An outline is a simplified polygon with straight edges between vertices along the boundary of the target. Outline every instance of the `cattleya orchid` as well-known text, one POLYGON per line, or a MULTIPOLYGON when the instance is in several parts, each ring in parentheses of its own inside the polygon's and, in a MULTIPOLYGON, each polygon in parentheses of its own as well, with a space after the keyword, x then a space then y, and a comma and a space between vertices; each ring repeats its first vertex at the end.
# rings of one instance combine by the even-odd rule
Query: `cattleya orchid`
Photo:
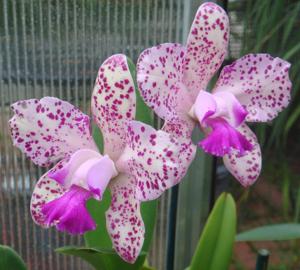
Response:
POLYGON ((137 76, 138 84, 145 102, 166 122, 163 129, 173 134, 180 136, 190 137, 195 124, 198 123, 206 136, 198 145, 206 152, 223 158, 225 166, 240 182, 245 187, 255 182, 261 170, 261 150, 255 135, 245 122, 264 122, 272 120, 288 105, 290 98, 291 83, 288 74, 290 64, 279 58, 274 58, 267 54, 249 54, 224 67, 216 84, 211 92, 206 91, 209 81, 220 67, 226 55, 229 37, 229 23, 228 16, 222 8, 213 3, 205 3, 199 7, 191 27, 186 46, 180 44, 166 43, 145 50, 139 57, 137 67, 137 76))
POLYGON ((86 201, 92 197, 100 201, 105 190, 109 187, 112 195, 111 204, 106 213, 107 228, 116 252, 127 262, 133 263, 139 254, 143 244, 144 236, 144 226, 140 211, 140 202, 155 199, 161 195, 165 190, 178 183, 184 175, 195 153, 193 145, 176 139, 164 131, 158 131, 147 125, 133 120, 135 116, 136 99, 133 79, 129 70, 126 56, 120 54, 109 57, 100 67, 92 96, 92 112, 94 120, 103 133, 104 141, 104 155, 100 153, 92 137, 89 117, 69 103, 54 97, 48 97, 18 101, 11 106, 15 114, 9 122, 14 144, 22 150, 34 163, 40 166, 48 166, 54 163, 58 162, 53 168, 42 176, 35 186, 31 202, 31 213, 35 222, 44 227, 56 226, 58 230, 68 232, 72 234, 81 234, 89 230, 95 229, 96 225, 86 208, 86 201), (182 151, 186 152, 183 160, 181 156, 182 151))

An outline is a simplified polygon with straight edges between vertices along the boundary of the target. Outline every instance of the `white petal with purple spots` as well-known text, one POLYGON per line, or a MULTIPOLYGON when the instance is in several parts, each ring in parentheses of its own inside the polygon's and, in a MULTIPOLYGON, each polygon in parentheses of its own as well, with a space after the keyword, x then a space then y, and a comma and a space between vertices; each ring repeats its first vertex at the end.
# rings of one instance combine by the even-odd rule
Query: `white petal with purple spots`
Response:
POLYGON ((119 174, 112 182, 110 186, 112 195, 111 204, 106 213, 106 219, 107 229, 110 235, 115 250, 124 260, 130 263, 134 263, 140 253, 143 245, 145 230, 140 211, 140 201, 135 197, 136 182, 134 178, 124 174, 119 174))
POLYGON ((255 135, 248 126, 244 124, 240 127, 238 129, 252 145, 253 149, 250 151, 246 152, 246 154, 242 156, 239 156, 238 153, 234 153, 227 155, 223 156, 224 164, 233 176, 245 187, 252 185, 257 179, 260 173, 261 169, 261 152, 259 144, 255 135))
POLYGON ((101 66, 98 73, 92 96, 92 110, 94 119, 102 131, 104 139, 104 153, 108 154, 112 160, 116 160, 125 147, 125 129, 126 121, 135 118, 135 104, 136 100, 134 84, 127 62, 126 56, 121 54, 117 54, 108 58, 101 66))
POLYGON ((45 97, 40 100, 35 99, 23 100, 19 101, 11 106, 15 114, 10 120, 9 123, 14 144, 19 148, 36 164, 42 166, 47 166, 54 162, 56 162, 63 158, 68 154, 72 153, 81 148, 85 148, 97 150, 96 146, 91 135, 89 117, 69 103, 53 97, 45 97))
POLYGON ((273 119, 289 104, 290 98, 291 82, 289 78, 288 72, 290 65, 289 63, 279 58, 274 58, 267 54, 249 54, 237 60, 232 64, 223 68, 215 88, 212 92, 216 93, 228 91, 235 95, 241 104, 249 111, 245 121, 265 122, 273 119))
POLYGON ((195 149, 190 140, 185 143, 185 144, 178 141, 171 135, 161 130, 157 131, 153 128, 145 124, 135 121, 131 121, 128 127, 127 139, 128 143, 123 155, 117 163, 117 168, 134 176, 137 181, 137 198, 143 201, 153 200, 157 198, 166 190, 176 184, 178 184, 185 174, 191 161, 194 159, 195 149))
POLYGON ((183 81, 189 90, 194 101, 195 100, 200 90, 206 89, 208 82, 221 65, 226 55, 227 51, 229 35, 229 23, 228 16, 222 8, 213 3, 204 3, 199 8, 191 27, 190 33, 187 40, 187 51, 185 60, 183 81))

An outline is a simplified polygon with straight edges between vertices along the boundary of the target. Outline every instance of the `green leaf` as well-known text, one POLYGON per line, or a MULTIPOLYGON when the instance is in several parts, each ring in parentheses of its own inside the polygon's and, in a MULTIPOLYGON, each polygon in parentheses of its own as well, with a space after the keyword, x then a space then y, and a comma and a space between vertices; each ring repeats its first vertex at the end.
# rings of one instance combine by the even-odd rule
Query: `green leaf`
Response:
POLYGON ((131 264, 127 263, 120 258, 113 250, 105 249, 101 249, 81 247, 75 247, 69 246, 71 247, 64 247, 56 249, 56 252, 67 255, 71 255, 79 257, 83 259, 95 267, 96 270, 110 270, 114 269, 123 270, 135 270, 141 268, 145 259, 146 254, 142 252, 135 263, 136 264, 131 264))
POLYGON ((136 70, 135 66, 133 62, 130 58, 127 57, 127 61, 130 72, 134 81, 136 96, 136 120, 138 120, 147 124, 152 125, 153 125, 153 114, 151 110, 144 102, 142 98, 138 89, 136 78, 136 70))
POLYGON ((300 224, 294 223, 287 223, 285 224, 276 224, 258 227, 241 233, 236 236, 236 241, 280 241, 298 239, 300 238, 300 224))
POLYGON ((231 195, 227 193, 223 193, 218 199, 207 221, 199 241, 194 255, 189 270, 225 270, 229 268, 232 252, 236 230, 236 208, 234 200, 231 195))
POLYGON ((85 242, 88 247, 100 248, 105 248, 109 249, 112 247, 112 243, 109 235, 106 228, 106 220, 105 213, 108 208, 110 204, 111 199, 110 192, 109 190, 106 190, 101 201, 98 201, 94 199, 90 199, 87 204, 87 207, 92 217, 95 221, 97 225, 97 226, 96 230, 85 233, 84 236, 85 242))
POLYGON ((147 266, 141 266, 143 267, 139 270, 156 270, 154 268, 147 266))
POLYGON ((0 246, 0 269, 9 269, 22 270, 26 270, 26 266, 25 264, 21 258, 14 250, 7 246, 1 245, 0 246))

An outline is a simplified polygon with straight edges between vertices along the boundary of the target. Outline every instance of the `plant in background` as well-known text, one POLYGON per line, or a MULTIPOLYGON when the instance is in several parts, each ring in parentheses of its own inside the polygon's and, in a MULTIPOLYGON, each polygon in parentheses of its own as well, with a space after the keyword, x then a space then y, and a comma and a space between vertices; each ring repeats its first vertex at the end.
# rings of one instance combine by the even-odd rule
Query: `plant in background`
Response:
POLYGON ((180 142, 164 131, 157 131, 150 126, 133 120, 135 116, 136 99, 134 85, 125 55, 113 55, 104 62, 100 68, 92 96, 92 109, 94 120, 102 131, 104 139, 104 156, 100 154, 90 132, 90 118, 67 102, 51 97, 46 97, 41 99, 21 100, 11 106, 15 114, 9 122, 14 143, 18 147, 36 164, 42 166, 47 166, 54 162, 59 161, 55 167, 41 177, 35 187, 31 202, 31 213, 35 222, 44 227, 54 226, 61 231, 66 231, 72 234, 82 234, 97 227, 86 208, 86 201, 91 198, 101 200, 105 190, 108 186, 112 194, 111 204, 106 213, 107 226, 115 251, 126 261, 132 263, 136 260, 142 248, 144 239, 144 226, 140 211, 140 202, 155 199, 161 195, 165 190, 176 184, 181 180, 194 156, 194 149, 191 144, 184 149, 186 153, 184 160, 180 154, 182 147, 180 142))
POLYGON ((249 54, 239 59, 232 64, 224 67, 216 84, 211 93, 207 92, 207 86, 210 80, 221 65, 226 55, 229 35, 229 20, 224 10, 214 3, 205 3, 198 9, 188 37, 186 46, 170 43, 162 44, 145 50, 139 58, 137 66, 137 78, 142 95, 146 103, 162 118, 166 121, 164 129, 173 132, 179 136, 183 133, 181 126, 186 126, 186 135, 190 137, 194 126, 197 122, 207 137, 197 144, 210 154, 223 157, 224 163, 227 168, 240 182, 244 186, 248 186, 254 183, 258 177, 261 169, 261 151, 255 135, 244 122, 264 122, 272 120, 289 104, 291 85, 288 74, 290 64, 279 58, 274 58, 267 54, 249 54))

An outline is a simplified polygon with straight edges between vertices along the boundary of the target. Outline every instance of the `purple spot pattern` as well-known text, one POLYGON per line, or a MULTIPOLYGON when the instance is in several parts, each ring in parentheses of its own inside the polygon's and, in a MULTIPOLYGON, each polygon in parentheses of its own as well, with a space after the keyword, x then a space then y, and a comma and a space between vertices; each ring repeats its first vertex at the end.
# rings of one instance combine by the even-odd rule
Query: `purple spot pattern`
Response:
POLYGON ((249 111, 245 121, 264 122, 269 121, 275 118, 279 112, 286 108, 290 101, 291 81, 290 83, 288 72, 290 65, 289 63, 279 58, 274 58, 267 54, 249 54, 239 59, 232 64, 223 68, 215 88, 213 91, 215 93, 223 91, 228 91, 234 94, 242 105, 249 111))
POLYGON ((229 36, 229 23, 228 16, 222 8, 213 3, 205 3, 199 7, 192 25, 187 41, 187 51, 184 64, 184 74, 183 81, 189 90, 193 100, 194 100, 201 89, 206 89, 208 83, 214 74, 220 67, 226 55, 229 36))
POLYGON ((133 264, 141 250, 143 245, 145 229, 144 226, 140 211, 140 201, 136 199, 135 192, 136 183, 135 179, 128 175, 124 174, 119 174, 114 180, 111 185, 111 191, 112 197, 111 204, 106 213, 107 225, 107 229, 111 237, 116 252, 126 261, 133 264))
MULTIPOLYGON (((45 217, 41 210, 43 206, 47 203, 56 199, 62 196, 67 190, 60 184, 54 180, 49 178, 48 175, 49 172, 46 172, 40 179, 35 186, 31 199, 30 208, 32 217, 35 223, 43 227, 49 227, 55 224, 49 224, 45 221, 45 217)), ((51 171, 53 172, 58 169, 62 167, 66 160, 63 160, 57 164, 51 171)))
POLYGON ((127 147, 124 152, 123 159, 125 159, 125 163, 128 167, 128 173, 136 177, 137 185, 136 197, 142 201, 152 200, 157 198, 167 189, 179 183, 182 178, 185 174, 191 161, 194 159, 195 149, 190 140, 185 144, 178 141, 171 135, 163 131, 157 131, 150 126, 135 121, 131 121, 128 127, 127 140, 127 147))
MULTIPOLYGON (((111 180, 109 185, 112 195, 111 205, 106 214, 107 220, 107 228, 111 236, 114 248, 123 259, 131 263, 135 261, 141 250, 143 244, 145 228, 140 213, 140 202, 157 198, 163 191, 179 182, 184 175, 195 154, 195 147, 190 140, 186 140, 188 130, 193 128, 194 123, 190 120, 183 121, 179 115, 170 114, 172 120, 163 127, 178 137, 185 134, 185 139, 177 138, 162 131, 156 131, 151 127, 131 120, 135 118, 135 95, 133 79, 128 68, 126 56, 122 55, 114 55, 106 60, 100 68, 92 97, 92 110, 94 119, 103 132, 105 144, 105 151, 115 162, 119 175, 111 180), (118 161, 121 156, 125 156, 127 160, 118 161)), ((84 114, 67 102, 51 97, 46 97, 40 100, 34 99, 16 102, 12 107, 16 115, 10 120, 11 133, 15 144, 37 164, 41 166, 47 166, 51 163, 61 160, 58 164, 41 178, 36 185, 31 199, 31 213, 35 222, 44 227, 55 226, 60 230, 66 230, 72 233, 82 233, 87 229, 94 229, 94 224, 85 208, 85 200, 93 194, 79 183, 66 188, 64 181, 58 182, 48 176, 62 171, 64 167, 74 153, 86 149, 98 151, 91 135, 89 117, 84 114), (75 222, 80 211, 86 213, 85 217, 89 217, 88 222, 75 222), (63 205, 69 201, 73 207, 67 207, 65 214, 63 205), (83 194, 77 194, 77 190, 82 190, 83 194), (75 206, 80 203, 80 209, 75 206)))
POLYGON ((178 118, 179 115, 185 116, 186 107, 193 105, 191 101, 185 87, 182 83, 183 73, 183 66, 185 54, 185 47, 179 44, 165 43, 146 50, 139 56, 137 67, 137 79, 141 93, 146 104, 154 110, 160 117, 169 121, 173 118, 178 118))
POLYGON ((261 151, 257 139, 255 135, 247 125, 243 124, 238 129, 239 132, 244 135, 246 139, 250 142, 253 147, 252 151, 247 151, 245 155, 241 156, 237 153, 232 153, 223 157, 224 164, 233 176, 245 187, 247 187, 251 185, 255 182, 259 175, 261 170, 261 151))
POLYGON ((53 97, 45 97, 40 100, 36 99, 32 99, 19 101, 12 105, 12 109, 15 114, 10 120, 9 124, 14 145, 21 149, 35 164, 42 166, 49 166, 50 164, 59 160, 81 148, 97 149, 90 132, 90 122, 89 117, 69 103, 53 97))
MULTIPOLYGON (((145 50, 138 59, 137 72, 137 78, 142 97, 145 101, 165 122, 164 130, 174 135, 182 136, 184 134, 189 140, 196 121, 192 122, 185 116, 189 113, 194 118, 192 106, 201 90, 206 90, 209 81, 221 65, 226 55, 229 35, 229 20, 224 10, 214 3, 205 3, 199 7, 191 28, 186 47, 178 44, 167 43, 145 50)), ((245 121, 270 121, 289 104, 290 98, 291 83, 288 76, 289 63, 281 59, 272 57, 266 54, 255 54, 245 56, 223 69, 213 92, 215 97, 225 92, 233 94, 238 102, 238 106, 234 106, 227 116, 235 120, 234 126, 238 132, 245 121)), ((240 140, 246 146, 244 150, 248 150, 241 158, 240 153, 231 153, 230 158, 223 156, 227 166, 233 175, 245 185, 254 182, 259 175, 261 160, 259 146, 255 137, 246 133, 250 140, 242 133, 240 140), (255 142, 254 148, 250 151, 250 142, 255 142)), ((215 149, 212 139, 209 144, 210 149, 215 149)), ((227 104, 229 100, 225 99, 223 103, 227 104)), ((221 136, 223 132, 218 132, 221 136)), ((209 131, 204 127, 205 131, 209 131)))
POLYGON ((135 105, 136 99, 134 87, 134 83, 127 64, 127 60, 125 55, 118 54, 110 57, 100 66, 92 96, 92 110, 94 119, 100 128, 103 134, 105 147, 104 152, 110 156, 113 160, 117 159, 125 147, 125 137, 126 123, 127 121, 135 118, 135 105))

